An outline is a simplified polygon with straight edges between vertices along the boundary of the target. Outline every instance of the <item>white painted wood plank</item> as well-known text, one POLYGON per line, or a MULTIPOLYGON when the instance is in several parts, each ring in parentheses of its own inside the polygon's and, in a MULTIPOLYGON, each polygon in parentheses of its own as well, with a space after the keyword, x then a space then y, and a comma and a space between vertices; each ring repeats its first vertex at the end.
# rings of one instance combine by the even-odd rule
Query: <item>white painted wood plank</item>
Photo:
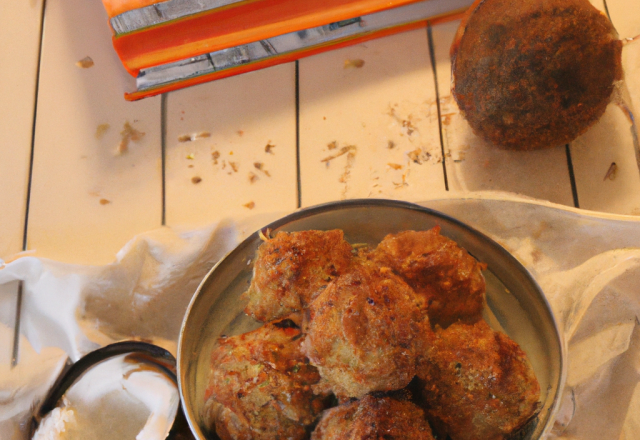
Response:
POLYGON ((611 20, 619 34, 621 39, 628 38, 632 38, 640 35, 640 5, 637 0, 606 0, 607 7, 611 20))
POLYGON ((166 187, 166 224, 171 225, 203 226, 223 217, 240 218, 260 213, 296 209, 297 203, 295 76, 295 65, 290 63, 170 93, 167 98, 166 187))
POLYGON ((407 32, 300 60, 300 135, 302 204, 306 206, 338 199, 365 197, 381 197, 408 200, 416 200, 444 196, 445 191, 439 135, 434 80, 429 55, 426 28, 407 32), (331 160, 325 160, 349 149, 353 148, 341 156, 331 160))
POLYGON ((607 0, 608 9, 613 23, 625 45, 623 48, 622 60, 625 77, 624 81, 628 99, 636 117, 636 121, 638 121, 638 112, 640 112, 640 4, 635 0, 607 0))
MULTIPOLYGON (((640 176, 631 129, 631 122, 624 112, 615 104, 610 104, 602 118, 587 132, 571 143, 571 148, 580 204, 581 208, 612 213, 640 215, 640 176)), ((607 6, 613 23, 622 38, 640 33, 640 11, 637 2, 625 0, 607 0, 607 6)), ((625 100, 631 100, 631 106, 635 108, 640 104, 640 81, 638 77, 640 70, 640 40, 626 45, 623 49, 623 66, 625 77, 622 94, 630 93, 625 100)), ((593 1, 594 6, 604 12, 605 8, 603 1, 593 1)))
POLYGON ((40 256, 71 262, 101 264, 112 261, 116 252, 137 233, 159 226, 161 222, 161 190, 160 97, 133 103, 124 101, 123 92, 133 89, 133 80, 124 70, 111 45, 111 35, 101 2, 78 0, 47 0, 36 129, 32 188, 28 229, 28 249, 35 249, 40 256), (96 65, 88 68, 77 67, 76 62, 90 56, 96 65), (138 136, 124 135, 126 123, 139 132, 138 136), (122 139, 129 137, 128 151, 118 148, 122 139))
MULTIPOLYGON (((623 68, 625 77, 624 80, 624 96, 635 116, 636 124, 640 124, 640 49, 640 38, 623 46, 622 58, 623 68)), ((635 127, 640 131, 640 127, 635 127)))
POLYGON ((511 192, 566 205, 573 205, 571 186, 564 146, 539 151, 519 152, 502 150, 478 138, 473 132, 461 114, 456 103, 451 94, 451 66, 449 50, 459 23, 456 21, 433 26, 433 32, 443 127, 443 137, 449 186, 452 192, 490 190, 511 192))
POLYGON ((3 141, 0 151, 0 205, 2 209, 0 216, 0 258, 6 258, 10 255, 22 250, 22 246, 33 120, 38 53, 42 7, 42 0, 10 1, 0 2, 0 41, 6 42, 0 45, 0 81, 0 131, 3 141))
POLYGON ((630 122, 620 108, 614 104, 610 104, 602 118, 584 134, 571 144, 571 149, 580 207, 586 209, 611 213, 640 215, 640 178, 630 131, 630 122), (616 172, 607 173, 614 162, 616 172))

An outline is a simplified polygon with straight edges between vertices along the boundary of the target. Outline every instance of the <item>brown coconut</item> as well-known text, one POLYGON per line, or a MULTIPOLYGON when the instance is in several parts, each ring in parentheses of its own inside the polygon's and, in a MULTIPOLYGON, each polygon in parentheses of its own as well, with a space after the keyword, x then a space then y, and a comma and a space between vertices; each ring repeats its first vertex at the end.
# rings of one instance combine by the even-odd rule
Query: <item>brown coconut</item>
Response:
POLYGON ((453 76, 452 92, 463 114, 476 134, 500 148, 518 150, 532 150, 552 147, 568 143, 584 132, 602 116, 608 104, 616 82, 622 78, 621 55, 622 44, 610 21, 586 0, 477 0, 469 9, 462 21, 451 49, 453 76))

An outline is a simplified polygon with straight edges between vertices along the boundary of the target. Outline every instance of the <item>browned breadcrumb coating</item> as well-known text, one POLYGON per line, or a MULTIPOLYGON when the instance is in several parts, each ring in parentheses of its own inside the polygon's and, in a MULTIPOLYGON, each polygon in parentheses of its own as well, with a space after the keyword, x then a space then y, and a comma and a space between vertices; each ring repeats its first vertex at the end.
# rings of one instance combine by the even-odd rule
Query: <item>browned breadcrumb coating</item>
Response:
POLYGON ((215 431, 222 440, 271 440, 279 438, 295 440, 308 438, 309 427, 324 408, 323 397, 313 394, 311 387, 319 381, 320 377, 316 368, 310 365, 300 349, 302 334, 297 324, 299 316, 267 324, 256 330, 242 335, 220 339, 211 357, 212 373, 205 395, 206 401, 203 417, 211 428, 215 427, 215 431))
POLYGON ((448 434, 454 440, 500 440, 521 427, 535 415, 539 405, 540 387, 525 353, 507 336, 499 332, 494 332, 483 320, 472 325, 457 323, 444 330, 437 329, 429 357, 418 369, 418 377, 424 381, 424 398, 427 415, 434 428, 448 434))
POLYGON ((552 147, 568 143, 584 132, 601 117, 610 101, 615 81, 622 79, 621 54, 622 45, 610 21, 587 0, 477 0, 462 21, 452 48, 453 72, 454 81, 452 92, 462 112, 477 135, 505 149, 529 150, 552 147))
POLYGON ((312 230, 290 233, 280 232, 274 237, 265 242, 259 247, 254 267, 252 282, 246 294, 250 300, 244 312, 258 320, 264 322, 279 318, 300 310, 313 300, 331 281, 348 268, 352 258, 352 247, 345 241, 341 230, 319 231, 312 230))
POLYGON ((386 268, 380 269, 367 260, 353 262, 349 271, 336 279, 308 306, 303 325, 306 335, 303 350, 313 364, 317 366, 323 379, 318 389, 330 389, 339 397, 361 397, 370 392, 395 390, 405 387, 415 375, 417 359, 423 354, 433 333, 430 328, 426 314, 420 308, 414 292, 407 284, 386 268))
POLYGON ((407 231, 387 235, 369 257, 379 265, 389 267, 408 282, 411 287, 420 295, 422 295, 428 306, 429 320, 433 326, 438 325, 445 327, 459 320, 464 322, 473 323, 481 319, 484 305, 485 281, 481 271, 485 267, 449 238, 440 235, 440 227, 437 226, 427 231, 407 231))
POLYGON ((376 397, 372 395, 367 395, 362 400, 350 402, 325 411, 321 420, 311 436, 311 440, 434 440, 431 429, 422 410, 412 402, 396 400, 390 397, 376 397))

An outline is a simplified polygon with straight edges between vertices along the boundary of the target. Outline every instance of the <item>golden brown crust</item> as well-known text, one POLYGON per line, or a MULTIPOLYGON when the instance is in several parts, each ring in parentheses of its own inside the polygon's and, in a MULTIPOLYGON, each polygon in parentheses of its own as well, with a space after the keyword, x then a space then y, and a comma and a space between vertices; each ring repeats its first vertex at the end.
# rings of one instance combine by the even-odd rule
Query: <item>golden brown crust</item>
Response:
POLYGON ((481 271, 482 265, 453 241, 439 234, 441 229, 437 226, 427 231, 407 231, 387 235, 369 257, 379 265, 389 267, 404 279, 419 294, 423 296, 428 308, 429 320, 433 326, 438 325, 445 327, 459 320, 464 322, 473 323, 481 319, 484 305, 485 281, 481 271))
POLYGON ((457 323, 444 330, 438 329, 427 361, 421 364, 418 370, 418 376, 424 383, 424 398, 428 417, 434 427, 449 434, 453 440, 498 440, 520 428, 535 414, 539 404, 540 388, 526 355, 517 344, 502 333, 494 332, 483 320, 471 325, 457 323))
POLYGON ((304 320, 304 328, 307 336, 302 349, 314 365, 318 366, 325 385, 339 397, 361 397, 370 392, 393 390, 405 387, 413 378, 418 357, 422 355, 428 340, 432 334, 426 314, 420 309, 414 292, 407 284, 388 270, 378 268, 371 262, 364 260, 352 263, 350 271, 337 278, 310 304, 304 320))
POLYGON ((461 25, 452 48, 453 74, 454 82, 452 92, 461 110, 476 134, 502 148, 528 150, 552 147, 568 143, 587 130, 604 113, 614 87, 614 82, 622 78, 621 55, 622 44, 609 20, 586 0, 476 0, 461 25))
POLYGON ((260 321, 265 322, 285 316, 293 312, 299 311, 315 298, 319 292, 327 286, 329 282, 347 269, 352 257, 352 247, 345 241, 341 230, 321 231, 311 230, 291 233, 281 232, 261 245, 258 250, 251 284, 246 294, 250 300, 244 312, 260 321))
POLYGON ((422 410, 411 402, 397 400, 389 397, 376 397, 368 395, 361 400, 344 404, 326 411, 312 435, 310 440, 433 440, 433 435, 422 410))
POLYGON ((313 424, 326 405, 326 396, 333 392, 343 405, 325 412, 311 440, 409 439, 434 440, 423 412, 410 402, 407 394, 386 393, 406 387, 417 374, 410 391, 422 397, 426 414, 434 427, 454 440, 499 440, 518 429, 534 415, 538 407, 539 385, 523 351, 505 335, 495 332, 481 319, 485 287, 481 264, 451 240, 440 235, 439 226, 425 232, 406 231, 386 237, 373 252, 361 250, 356 257, 340 231, 309 231, 279 235, 260 246, 247 311, 266 320, 291 310, 303 310, 243 335, 221 339, 212 356, 212 373, 203 417, 223 440, 307 439, 313 424), (436 320, 434 334, 429 318, 436 320), (353 396, 363 400, 351 403, 353 396))
POLYGON ((316 368, 310 365, 300 349, 302 333, 294 320, 285 319, 270 323, 254 331, 242 335, 220 339, 219 344, 212 354, 212 373, 207 391, 204 417, 222 440, 256 439, 270 439, 279 438, 302 439, 306 438, 308 428, 324 408, 323 397, 312 394, 311 387, 319 381, 320 377, 316 368))

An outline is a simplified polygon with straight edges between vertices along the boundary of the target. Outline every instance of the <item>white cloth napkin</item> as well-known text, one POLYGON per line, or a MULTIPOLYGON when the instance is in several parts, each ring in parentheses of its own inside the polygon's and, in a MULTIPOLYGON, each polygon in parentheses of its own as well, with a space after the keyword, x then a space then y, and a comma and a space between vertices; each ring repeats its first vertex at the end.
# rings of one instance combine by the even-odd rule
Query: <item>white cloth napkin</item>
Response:
MULTIPOLYGON (((568 377, 552 438, 591 440, 610 439, 640 439, 640 221, 633 217, 592 213, 510 195, 474 193, 471 197, 429 201, 422 204, 454 217, 487 234, 515 255, 535 277, 548 298, 566 340, 568 357, 568 377)), ((95 348, 126 338, 136 338, 149 341, 176 353, 178 333, 188 303, 200 281, 210 268, 245 236, 285 213, 273 214, 239 221, 226 220, 198 230, 160 229, 136 236, 118 253, 114 263, 104 266, 80 266, 27 256, 0 265, 0 341, 6 341, 12 330, 16 280, 24 280, 19 365, 11 370, 7 357, 10 347, 0 347, 0 439, 24 439, 24 423, 34 402, 43 397, 68 357, 74 361, 95 348)))

